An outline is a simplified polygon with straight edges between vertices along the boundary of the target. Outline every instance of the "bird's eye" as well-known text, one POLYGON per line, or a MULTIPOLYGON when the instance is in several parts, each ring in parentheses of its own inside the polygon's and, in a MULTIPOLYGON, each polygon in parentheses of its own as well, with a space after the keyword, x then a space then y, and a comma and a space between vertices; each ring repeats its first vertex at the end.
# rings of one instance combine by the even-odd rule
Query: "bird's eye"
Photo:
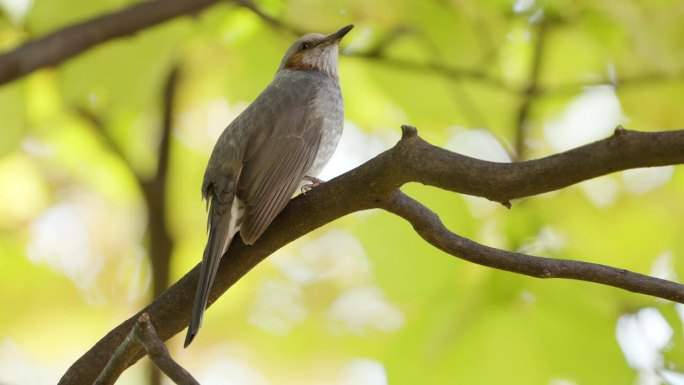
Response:
POLYGON ((312 44, 308 42, 304 42, 302 43, 301 43, 299 48, 303 51, 303 50, 307 50, 311 48, 312 44))

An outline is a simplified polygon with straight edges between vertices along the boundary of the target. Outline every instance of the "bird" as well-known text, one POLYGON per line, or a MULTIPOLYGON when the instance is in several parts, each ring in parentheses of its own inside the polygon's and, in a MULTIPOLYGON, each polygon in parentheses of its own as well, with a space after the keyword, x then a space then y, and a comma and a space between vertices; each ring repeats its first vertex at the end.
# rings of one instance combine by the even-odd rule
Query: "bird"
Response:
POLYGON ((200 328, 210 292, 222 257, 237 232, 246 246, 255 243, 299 188, 309 189, 321 181, 315 178, 328 162, 336 148, 343 131, 344 111, 338 72, 338 54, 340 41, 354 26, 348 25, 331 34, 309 33, 296 40, 285 53, 272 81, 241 114, 227 126, 217 140, 209 159, 201 189, 208 211, 208 239, 204 250, 197 287, 184 346, 188 347, 200 328))

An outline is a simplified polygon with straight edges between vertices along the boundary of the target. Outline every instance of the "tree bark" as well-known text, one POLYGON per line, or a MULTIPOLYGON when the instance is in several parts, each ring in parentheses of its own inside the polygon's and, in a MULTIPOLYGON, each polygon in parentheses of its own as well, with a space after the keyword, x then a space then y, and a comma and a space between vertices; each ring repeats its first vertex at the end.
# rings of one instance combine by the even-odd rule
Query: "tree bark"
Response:
MULTIPOLYGON (((651 133, 631 131, 619 127, 610 138, 545 158, 516 163, 496 163, 471 158, 436 147, 422 140, 413 127, 403 125, 403 137, 396 146, 364 164, 293 199, 259 240, 253 246, 245 246, 237 236, 222 261, 209 298, 209 305, 261 261, 283 246, 313 230, 349 213, 376 208, 387 210, 409 221, 423 239, 449 254, 481 265, 540 278, 565 278, 598 283, 677 302, 684 303, 684 285, 612 267, 586 262, 538 257, 491 248, 459 236, 446 229, 436 214, 398 190, 405 183, 418 182, 460 193, 479 196, 509 205, 512 199, 531 196, 555 190, 592 178, 631 168, 662 166, 684 163, 684 130, 651 133)), ((187 327, 199 270, 199 264, 147 307, 112 330, 71 366, 61 379, 60 384, 91 384, 103 369, 116 348, 126 337, 142 312, 148 313, 161 339, 166 340, 187 327)))

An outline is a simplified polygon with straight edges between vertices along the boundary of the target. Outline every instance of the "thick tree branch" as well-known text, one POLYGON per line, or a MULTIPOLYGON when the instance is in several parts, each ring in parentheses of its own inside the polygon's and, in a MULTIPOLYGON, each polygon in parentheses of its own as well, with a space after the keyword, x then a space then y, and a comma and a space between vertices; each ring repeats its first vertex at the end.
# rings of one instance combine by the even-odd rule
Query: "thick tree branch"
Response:
POLYGON ((181 15, 196 13, 206 7, 218 2, 218 0, 155 0, 141 3, 113 13, 72 25, 41 38, 29 42, 11 52, 0 54, 0 85, 7 83, 41 68, 56 65, 102 42, 132 34, 143 29, 181 15))
POLYGON ((402 151, 391 151, 399 168, 391 171, 396 186, 412 181, 442 188, 452 191, 482 197, 502 203, 515 199, 553 191, 579 182, 626 169, 680 164, 684 162, 684 130, 650 133, 627 130, 619 126, 611 137, 568 151, 541 159, 512 163, 500 163, 483 161, 458 154, 433 146, 416 136, 400 142, 397 147, 402 151))
MULTIPOLYGON (((488 162, 460 155, 431 145, 418 137, 415 128, 404 125, 402 139, 396 146, 364 164, 292 200, 260 239, 253 246, 246 246, 236 237, 220 266, 214 286, 210 294, 210 304, 262 260, 283 246, 313 230, 349 213, 375 208, 386 209, 408 220, 428 242, 453 255, 494 268, 545 278, 557 277, 596 282, 684 303, 684 286, 615 268, 578 261, 545 259, 489 248, 448 232, 433 214, 397 191, 400 186, 411 181, 420 182, 456 192, 479 196, 502 202, 555 190, 591 178, 631 168, 684 164, 684 130, 652 133, 630 131, 620 128, 609 138, 569 151, 537 160, 509 164, 488 162)), ((109 357, 129 332, 142 312, 147 312, 157 327, 160 338, 166 340, 186 328, 193 299, 199 269, 198 265, 147 307, 112 330, 71 366, 62 379, 60 384, 90 384, 104 367, 109 357)))

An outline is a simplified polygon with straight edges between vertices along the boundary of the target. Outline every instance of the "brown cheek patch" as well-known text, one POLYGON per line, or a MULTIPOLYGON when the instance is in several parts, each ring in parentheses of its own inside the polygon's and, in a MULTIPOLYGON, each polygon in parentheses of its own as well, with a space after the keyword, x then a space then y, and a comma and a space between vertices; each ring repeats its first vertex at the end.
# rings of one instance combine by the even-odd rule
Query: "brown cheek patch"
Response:
POLYGON ((314 69, 313 66, 304 63, 304 55, 299 52, 291 56, 289 60, 286 63, 284 67, 285 69, 298 70, 310 70, 314 69))

